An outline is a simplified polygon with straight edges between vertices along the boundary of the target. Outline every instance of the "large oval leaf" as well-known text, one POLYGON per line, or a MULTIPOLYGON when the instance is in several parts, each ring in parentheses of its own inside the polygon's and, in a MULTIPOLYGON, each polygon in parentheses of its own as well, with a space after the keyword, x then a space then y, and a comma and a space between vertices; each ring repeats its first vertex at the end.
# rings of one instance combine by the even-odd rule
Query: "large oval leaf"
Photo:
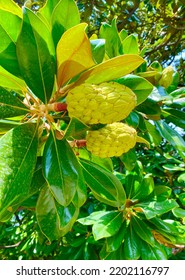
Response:
POLYGON ((45 236, 49 239, 50 242, 54 240, 56 240, 65 235, 72 227, 77 218, 79 213, 79 209, 74 207, 73 203, 66 207, 64 207, 58 203, 57 202, 53 196, 50 190, 46 185, 41 191, 37 202, 36 211, 37 220, 41 230, 45 236))
POLYGON ((51 133, 49 138, 45 146, 43 158, 43 168, 45 177, 49 183, 49 187, 51 190, 55 198, 61 205, 65 206, 69 205, 73 198, 79 186, 79 177, 81 172, 81 168, 75 155, 72 150, 72 149, 66 140, 61 141, 56 139, 54 133, 51 133))
POLYGON ((90 83, 97 84, 104 82, 113 80, 128 74, 130 73, 138 67, 144 62, 143 58, 137 55, 132 55, 128 54, 126 55, 122 55, 111 59, 99 64, 83 73, 79 79, 75 84, 75 86, 84 82, 90 83))
POLYGON ((11 130, 6 134, 0 138, 0 215, 10 207, 16 204, 24 197, 28 194, 36 162, 38 141, 37 130, 37 125, 32 123, 26 123, 15 128, 11 130))
POLYGON ((18 99, 13 92, 9 92, 3 88, 1 86, 0 88, 0 118, 8 118, 12 117, 26 114, 28 112, 28 108, 22 103, 20 99, 18 99))
POLYGON ((120 207, 124 205, 126 200, 126 195, 122 185, 115 175, 114 175, 106 169, 105 169, 98 165, 92 162, 82 159, 80 161, 83 167, 84 178, 85 178, 87 184, 91 190, 94 196, 100 201, 106 204, 110 205, 114 207, 120 207))
POLYGON ((85 31, 87 25, 86 23, 82 23, 69 29, 64 33, 59 42, 57 46, 57 53, 58 75, 57 73, 58 86, 60 87, 66 83, 70 79, 85 70, 95 65, 94 61, 93 61, 90 43, 85 31))
POLYGON ((21 73, 28 86, 37 97, 42 101, 46 103, 50 99, 52 92, 54 84, 55 64, 55 50, 50 31, 40 18, 30 10, 24 7, 23 12, 24 12, 22 28, 19 36, 17 42, 17 55, 21 73))

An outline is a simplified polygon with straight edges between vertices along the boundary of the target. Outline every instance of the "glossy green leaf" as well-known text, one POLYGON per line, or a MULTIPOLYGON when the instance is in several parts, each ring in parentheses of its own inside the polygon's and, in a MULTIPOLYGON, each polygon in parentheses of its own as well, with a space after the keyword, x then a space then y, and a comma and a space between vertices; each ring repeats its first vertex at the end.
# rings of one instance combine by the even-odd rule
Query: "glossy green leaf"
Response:
POLYGON ((8 91, 1 87, 0 88, 0 118, 8 118, 21 115, 25 115, 28 111, 27 107, 21 102, 21 100, 16 97, 15 93, 11 92, 8 91))
POLYGON ((118 232, 114 235, 106 239, 106 251, 110 252, 115 251, 120 247, 125 238, 125 235, 127 230, 126 221, 124 221, 121 226, 118 232))
POLYGON ((16 53, 16 43, 18 35, 20 31, 21 25, 21 18, 15 14, 12 13, 6 10, 4 10, 0 9, 0 31, 1 35, 0 54, 1 66, 7 70, 11 73, 17 76, 21 76, 20 71, 16 53))
POLYGON ((184 218, 185 220, 185 210, 179 207, 175 208, 172 210, 172 211, 175 217, 180 218, 184 218))
POLYGON ((120 207, 124 205, 126 200, 126 195, 124 191, 123 187, 119 180, 110 172, 94 163, 84 160, 81 159, 80 161, 82 165, 83 169, 84 177, 87 184, 91 190, 95 198, 104 203, 110 205, 114 207, 120 207))
POLYGON ((73 138, 77 139, 81 139, 85 136, 84 134, 89 128, 89 127, 77 119, 76 118, 72 118, 71 117, 70 122, 65 131, 64 138, 65 139, 71 139, 69 138, 75 139, 73 138))
POLYGON ((146 174, 142 181, 139 185, 137 184, 136 184, 134 189, 133 192, 132 199, 136 199, 141 200, 146 199, 146 197, 150 195, 154 190, 154 185, 153 176, 152 178, 151 174, 147 174, 147 176, 146 174))
POLYGON ((94 224, 99 220, 105 215, 107 215, 113 212, 111 211, 95 211, 97 212, 92 212, 89 216, 82 218, 78 219, 78 222, 84 225, 92 225, 94 224))
POLYGON ((49 27, 51 23, 51 20, 52 14, 57 4, 63 0, 48 0, 44 3, 46 4, 40 9, 39 9, 38 13, 39 17, 43 18, 46 22, 49 27))
POLYGON ((3 215, 3 212, 7 210, 7 208, 11 209, 11 205, 12 206, 16 204, 28 194, 36 162, 38 142, 37 129, 37 125, 32 123, 27 123, 16 127, 10 131, 0 138, 0 215, 3 215))
POLYGON ((159 105, 158 104, 158 103, 153 100, 149 98, 147 98, 143 103, 136 107, 136 110, 145 114, 150 118, 156 120, 160 119, 161 114, 161 110, 159 105))
POLYGON ((150 219, 158 215, 161 215, 168 212, 173 209, 177 207, 178 207, 178 205, 176 201, 172 199, 167 199, 169 200, 161 201, 153 201, 145 202, 137 204, 137 206, 142 208, 145 215, 147 219, 150 219))
POLYGON ((112 23, 110 25, 106 23, 102 23, 101 27, 100 28, 100 38, 106 39, 105 40, 105 50, 110 59, 124 53, 121 51, 121 41, 118 32, 117 28, 116 19, 113 19, 112 23))
POLYGON ((152 232, 150 228, 148 227, 146 223, 139 218, 134 216, 132 216, 131 222, 134 230, 140 238, 152 246, 152 247, 155 246, 155 240, 152 234, 152 232))
POLYGON ((156 187, 155 185, 154 191, 157 197, 157 201, 163 201, 169 198, 172 192, 172 189, 170 187, 161 185, 157 185, 156 187))
POLYGON ((185 206, 185 193, 183 193, 179 195, 179 199, 182 205, 185 206))
MULTIPOLYGON (((168 234, 175 235, 179 235, 180 233, 179 228, 174 225, 169 223, 164 220, 161 219, 157 217, 150 219, 150 222, 157 228, 159 232, 166 232, 168 234)), ((179 208, 176 208, 171 211, 173 211, 174 210, 179 208)))
POLYGON ((62 35, 66 30, 80 23, 80 15, 76 4, 74 0, 62 0, 56 5, 53 11, 51 20, 52 22, 52 33, 55 44, 55 46, 56 46, 62 35), (69 15, 70 12, 70 17, 69 15))
POLYGON ((101 63, 103 61, 105 53, 105 40, 103 39, 93 39, 95 40, 90 40, 91 47, 92 53, 94 59, 97 63, 101 63))
POLYGON ((130 199, 135 196, 135 192, 136 194, 140 188, 140 185, 143 179, 136 171, 137 170, 132 170, 132 172, 130 172, 126 175, 125 179, 125 183, 124 185, 127 196, 127 198, 131 198, 130 199))
POLYGON ((185 129, 185 112, 182 111, 177 109, 170 108, 166 108, 162 110, 162 115, 166 118, 164 119, 168 122, 171 122, 180 127, 184 129, 185 129))
POLYGON ((30 10, 26 8, 23 8, 24 15, 23 20, 22 28, 17 41, 17 55, 21 73, 24 79, 28 86, 37 97, 42 101, 46 103, 50 99, 52 92, 54 84, 55 64, 55 51, 54 46, 51 35, 48 28, 38 16, 30 10))
POLYGON ((126 54, 139 54, 139 51, 137 39, 135 35, 132 34, 128 36, 122 41, 123 53, 126 54))
POLYGON ((0 85, 5 88, 17 91, 20 91, 25 92, 26 90, 26 85, 24 81, 22 79, 18 78, 7 71, 2 67, 0 65, 0 85))
POLYGON ((56 139, 54 133, 52 132, 49 137, 46 143, 43 156, 43 165, 44 175, 48 182, 50 188, 55 198, 61 205, 65 206, 69 205, 73 198, 77 190, 79 182, 79 178, 78 177, 81 171, 81 168, 75 155, 72 150, 72 149, 66 140, 61 141, 56 139))
POLYGON ((150 244, 146 242, 142 242, 141 247, 141 254, 142 260, 166 260, 168 259, 164 246, 160 244, 157 242, 155 242, 155 246, 151 246, 150 244))
POLYGON ((142 64, 144 61, 140 56, 136 55, 120 55, 120 56, 113 58, 95 66, 83 73, 75 84, 75 86, 84 82, 89 83, 99 84, 100 83, 110 81, 118 78, 128 74, 130 73, 142 64))
POLYGON ((118 211, 111 211, 108 213, 105 212, 105 215, 100 218, 97 222, 93 224, 92 230, 95 240, 97 240, 115 235, 118 231, 120 228, 122 224, 122 212, 118 211))
POLYGON ((182 158, 185 158, 185 142, 180 134, 166 123, 163 121, 158 121, 155 123, 158 130, 162 137, 164 137, 179 153, 182 158))
POLYGON ((147 130, 149 134, 150 139, 153 145, 158 146, 159 146, 160 142, 161 144, 162 138, 155 126, 150 122, 148 120, 144 120, 147 130))
POLYGON ((141 250, 140 245, 141 241, 138 235, 136 234, 134 229, 133 228, 132 223, 130 223, 127 229, 126 236, 125 234, 124 247, 124 253, 126 257, 126 259, 131 260, 135 260, 139 259, 141 252, 140 252, 141 250))
POLYGON ((71 204, 66 207, 63 206, 58 203, 57 202, 53 196, 49 188, 46 186, 41 190, 40 195, 37 202, 36 211, 37 220, 41 230, 44 235, 48 238, 50 242, 58 239, 62 236, 63 236, 69 231, 70 231, 79 214, 79 209, 75 208, 73 204, 71 204))
POLYGON ((4 134, 11 129, 19 125, 21 125, 21 123, 13 121, 7 120, 0 120, 0 134, 4 134))
POLYGON ((128 87, 136 94, 137 98, 137 105, 138 105, 145 101, 148 96, 149 96, 152 91, 153 87, 153 85, 145 79, 141 77, 135 75, 129 74, 131 75, 127 75, 124 77, 122 77, 116 80, 116 82, 117 82, 124 85, 128 87))
POLYGON ((123 154, 120 158, 122 162, 123 162, 125 166, 128 171, 132 171, 136 164, 137 157, 136 156, 135 150, 132 149, 127 152, 128 153, 123 154))
POLYGON ((79 158, 96 163, 97 165, 101 166, 105 169, 106 169, 111 172, 113 172, 113 163, 111 159, 109 158, 101 158, 97 156, 94 155, 87 150, 85 149, 78 149, 77 151, 79 154, 79 158))

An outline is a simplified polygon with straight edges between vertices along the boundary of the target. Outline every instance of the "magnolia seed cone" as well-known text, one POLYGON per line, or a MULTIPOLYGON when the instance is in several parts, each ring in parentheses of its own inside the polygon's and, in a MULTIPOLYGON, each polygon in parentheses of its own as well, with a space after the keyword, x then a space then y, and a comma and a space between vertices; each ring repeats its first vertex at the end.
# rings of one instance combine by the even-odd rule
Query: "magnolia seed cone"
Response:
POLYGON ((116 123, 109 124, 102 128, 98 130, 93 131, 89 131, 86 138, 86 146, 89 151, 93 154, 99 157, 103 158, 116 156, 120 156, 124 153, 128 152, 129 150, 135 146, 137 139, 137 133, 135 129, 127 125, 128 124, 120 123, 116 122, 116 123))
POLYGON ((96 123, 109 124, 122 120, 126 118, 134 108, 136 105, 136 95, 132 91, 132 90, 125 86, 115 82, 110 82, 108 83, 104 83, 97 85, 85 83, 72 89, 68 94, 66 98, 68 112, 70 117, 75 117, 87 124, 98 124, 96 123))

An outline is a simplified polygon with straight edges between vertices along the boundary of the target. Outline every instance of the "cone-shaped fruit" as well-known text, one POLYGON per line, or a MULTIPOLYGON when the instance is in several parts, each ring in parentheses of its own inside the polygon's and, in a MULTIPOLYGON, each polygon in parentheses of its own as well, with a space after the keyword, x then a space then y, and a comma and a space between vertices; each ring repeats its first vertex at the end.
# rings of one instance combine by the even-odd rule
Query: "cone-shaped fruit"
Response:
POLYGON ((124 153, 128 152, 129 150, 135 146, 137 139, 137 133, 135 129, 127 125, 127 124, 117 122, 115 123, 109 124, 102 128, 98 130, 93 131, 89 131, 86 138, 86 146, 89 151, 93 154, 102 158, 117 156, 121 156, 124 153))
POLYGON ((87 124, 98 124, 96 123, 108 124, 119 121, 126 118, 134 108, 136 105, 136 95, 132 91, 132 90, 125 86, 115 82, 110 82, 108 83, 104 83, 97 85, 85 83, 72 89, 68 94, 66 98, 68 112, 70 117, 75 117, 87 124))
POLYGON ((164 87, 167 88, 170 86, 173 80, 173 76, 174 70, 172 66, 169 66, 167 67, 163 70, 161 79, 159 80, 159 84, 164 87))

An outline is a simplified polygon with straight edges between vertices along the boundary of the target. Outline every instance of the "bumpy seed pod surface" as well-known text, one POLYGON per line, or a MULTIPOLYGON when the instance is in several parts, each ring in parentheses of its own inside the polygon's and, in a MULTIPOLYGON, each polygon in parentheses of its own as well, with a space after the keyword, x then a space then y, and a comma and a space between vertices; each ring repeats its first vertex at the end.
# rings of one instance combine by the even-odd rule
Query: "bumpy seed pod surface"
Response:
POLYGON ((98 124, 96 123, 108 124, 119 121, 126 118, 134 108, 136 105, 136 95, 132 91, 132 90, 125 86, 115 82, 110 82, 108 83, 104 83, 97 85, 85 83, 72 89, 68 94, 66 98, 68 112, 70 117, 75 117, 79 119, 83 122, 87 124, 98 124))
POLYGON ((103 158, 116 156, 120 156, 124 153, 128 152, 129 150, 135 146, 137 138, 137 133, 135 129, 127 125, 128 124, 120 123, 116 122, 116 123, 109 124, 102 128, 98 130, 93 131, 89 131, 86 138, 86 146, 89 151, 93 154, 99 157, 103 158))

